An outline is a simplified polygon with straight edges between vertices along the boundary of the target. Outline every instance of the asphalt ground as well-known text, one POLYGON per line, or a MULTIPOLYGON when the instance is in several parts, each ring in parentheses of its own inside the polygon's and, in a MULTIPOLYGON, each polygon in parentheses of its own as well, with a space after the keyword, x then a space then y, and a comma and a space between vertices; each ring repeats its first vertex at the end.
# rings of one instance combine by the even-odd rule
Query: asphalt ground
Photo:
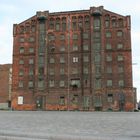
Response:
POLYGON ((0 111, 0 140, 140 140, 140 112, 83 112, 61 111, 8 111, 0 111))

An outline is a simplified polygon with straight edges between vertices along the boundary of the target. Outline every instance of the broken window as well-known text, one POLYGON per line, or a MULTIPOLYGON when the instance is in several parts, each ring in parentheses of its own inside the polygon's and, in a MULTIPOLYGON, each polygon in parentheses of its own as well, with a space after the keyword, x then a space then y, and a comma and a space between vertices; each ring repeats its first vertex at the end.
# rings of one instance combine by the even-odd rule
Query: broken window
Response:
POLYGON ((109 103, 113 102, 113 94, 109 93, 107 99, 107 100, 109 103))
POLYGON ((71 79, 71 85, 73 88, 77 88, 80 87, 80 79, 71 79))
POLYGON ((65 105, 65 97, 64 96, 60 96, 60 99, 59 104, 61 105, 65 105))
POLYGON ((24 53, 24 47, 20 47, 20 51, 19 49, 20 54, 24 53))

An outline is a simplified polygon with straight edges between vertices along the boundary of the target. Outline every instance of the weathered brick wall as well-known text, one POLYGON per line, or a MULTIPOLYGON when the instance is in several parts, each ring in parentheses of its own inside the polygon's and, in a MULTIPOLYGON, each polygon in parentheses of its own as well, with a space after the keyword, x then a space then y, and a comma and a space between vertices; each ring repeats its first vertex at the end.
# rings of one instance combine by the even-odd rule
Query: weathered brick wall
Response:
POLYGON ((11 67, 11 65, 10 64, 6 64, 4 65, 0 65, 0 103, 4 103, 8 102, 9 98, 9 71, 11 67))

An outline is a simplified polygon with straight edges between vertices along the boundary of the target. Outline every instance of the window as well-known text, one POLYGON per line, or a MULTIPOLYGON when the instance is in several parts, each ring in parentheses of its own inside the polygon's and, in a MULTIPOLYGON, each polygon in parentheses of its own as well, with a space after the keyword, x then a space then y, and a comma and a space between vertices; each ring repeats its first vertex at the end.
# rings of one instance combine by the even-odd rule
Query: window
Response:
POLYGON ((109 103, 113 102, 113 94, 108 94, 107 100, 109 103))
POLYGON ((20 37, 19 40, 19 42, 23 43, 25 40, 23 37, 20 37))
POLYGON ((100 65, 96 65, 95 70, 96 74, 100 74, 101 72, 101 66, 100 65))
POLYGON ((78 34, 73 34, 73 39, 76 40, 78 39, 78 34))
POLYGON ((49 72, 50 75, 54 75, 55 71, 54 73, 54 68, 50 68, 49 71, 49 72))
POLYGON ((78 46, 79 45, 75 44, 73 46, 73 51, 78 51, 78 46))
POLYGON ((89 71, 88 67, 84 67, 83 72, 84 74, 88 74, 89 72, 89 71))
POLYGON ((33 32, 35 32, 36 28, 34 25, 32 25, 31 30, 33 32))
POLYGON ((88 96, 84 96, 83 101, 83 105, 84 109, 87 109, 88 110, 90 106, 90 97, 88 96))
POLYGON ((86 15, 84 19, 85 19, 85 28, 88 29, 89 29, 90 25, 90 20, 89 15, 86 15))
POLYGON ((108 66, 106 70, 108 74, 112 73, 112 67, 110 66, 108 66))
POLYGON ((90 25, 90 22, 89 21, 85 21, 85 28, 88 29, 89 29, 90 25))
POLYGON ((83 50, 86 51, 90 50, 89 49, 89 45, 88 44, 84 44, 83 46, 83 50))
POLYGON ((118 22, 119 27, 123 27, 123 19, 119 19, 118 22))
POLYGON ((105 26, 107 29, 110 25, 110 21, 109 20, 105 20, 105 26))
POLYGON ((112 87, 112 80, 107 80, 107 87, 112 87))
POLYGON ((100 89, 101 87, 101 79, 96 79, 95 82, 95 89, 100 89))
POLYGON ((84 17, 80 16, 78 18, 78 27, 81 28, 83 27, 83 18, 84 17))
POLYGON ((63 34, 60 35, 60 40, 65 40, 65 35, 63 34))
POLYGON ((123 36, 123 32, 121 31, 117 31, 117 37, 122 37, 123 36))
POLYGON ((26 33, 29 33, 30 31, 30 25, 28 23, 25 28, 26 33))
POLYGON ((74 67, 76 68, 72 68, 72 74, 78 74, 78 68, 74 67))
POLYGON ((89 56, 83 56, 83 61, 85 62, 89 62, 89 56))
POLYGON ((101 37, 101 33, 99 31, 95 31, 97 32, 94 32, 94 38, 100 38, 101 37))
POLYGON ((24 48, 22 47, 20 47, 20 51, 19 49, 20 54, 24 53, 24 48))
POLYGON ((116 27, 117 25, 116 19, 113 19, 112 22, 112 27, 116 27))
POLYGON ((63 75, 65 74, 65 72, 64 68, 60 68, 60 74, 63 75))
POLYGON ((66 23, 62 23, 62 31, 65 31, 66 29, 66 23))
POLYGON ((64 96, 60 96, 60 99, 59 104, 61 105, 65 105, 65 97, 64 96))
POLYGON ((78 57, 73 57, 73 61, 74 63, 78 62, 78 57))
POLYGON ((76 22, 72 22, 72 29, 75 30, 77 29, 77 23, 76 22))
POLYGON ((49 61, 51 64, 55 63, 55 59, 54 58, 50 58, 49 61))
POLYGON ((55 36, 53 34, 49 34, 48 37, 49 41, 54 41, 55 40, 55 36))
POLYGON ((119 80, 118 83, 119 87, 124 87, 124 80, 119 80))
POLYGON ((50 29, 54 29, 54 19, 52 17, 49 22, 49 27, 50 29))
POLYGON ((34 59, 32 58, 29 59, 29 64, 34 64, 34 59))
POLYGON ((72 100, 72 104, 73 104, 77 105, 78 103, 78 95, 73 95, 72 100))
POLYGON ((50 80, 49 83, 49 87, 54 87, 54 80, 50 80))
POLYGON ((38 87, 39 89, 43 89, 44 87, 44 80, 43 79, 39 79, 38 83, 38 87))
POLYGON ((24 71, 22 70, 19 71, 19 76, 23 76, 24 75, 24 71))
POLYGON ((124 67, 122 66, 118 66, 118 73, 123 73, 124 71, 124 67))
POLYGON ((100 29, 100 18, 95 18, 94 21, 94 29, 100 29))
POLYGON ((83 39, 88 39, 89 38, 89 34, 87 33, 83 33, 83 39))
POLYGON ((100 53, 95 53, 94 60, 95 58, 95 62, 100 62, 101 61, 101 57, 100 53))
POLYGON ((22 99, 24 99, 23 96, 18 96, 18 105, 22 105, 24 100, 22 99))
POLYGON ((44 64, 44 57, 43 56, 39 56, 38 61, 39 66, 43 66, 44 64))
POLYGON ((65 85, 65 81, 61 80, 60 79, 59 85, 60 87, 64 87, 65 85))
POLYGON ((34 48, 32 47, 29 48, 29 53, 34 53, 34 48))
POLYGON ((111 32, 107 31, 109 32, 106 32, 106 37, 109 38, 111 37, 111 32))
POLYGON ((24 64, 24 60, 20 59, 22 60, 19 60, 19 64, 24 64))
POLYGON ((60 29, 60 18, 56 18, 56 26, 55 24, 56 31, 59 31, 60 29))
POLYGON ((78 79, 71 79, 71 86, 76 88, 79 87, 80 87, 80 80, 78 79))
POLYGON ((112 48, 111 44, 109 43, 106 44, 106 49, 109 50, 113 49, 112 48))
POLYGON ((31 88, 33 88, 33 81, 29 81, 28 83, 28 87, 31 88))
POLYGON ((65 59, 62 55, 60 58, 60 63, 65 63, 65 59))
POLYGON ((106 57, 106 61, 109 62, 113 61, 112 60, 112 55, 110 54, 109 53, 106 57))
POLYGON ((38 74, 39 76, 43 76, 44 74, 44 67, 42 66, 38 68, 38 74))
POLYGON ((105 15, 105 26, 106 28, 110 27, 110 16, 109 15, 105 15))
POLYGON ((29 43, 30 41, 31 43, 35 41, 35 38, 34 37, 30 37, 29 39, 29 43))
POLYGON ((118 55, 117 58, 118 61, 123 61, 124 57, 123 59, 123 55, 118 55))
POLYGON ((94 43, 94 46, 95 50, 100 50, 101 48, 101 43, 94 43))
POLYGON ((19 81, 19 88, 23 88, 23 81, 19 81))
POLYGON ((21 26, 20 29, 20 33, 23 34, 24 32, 24 26, 21 26))
POLYGON ((65 46, 60 46, 60 50, 61 52, 65 51, 65 46))
POLYGON ((29 74, 31 77, 34 73, 34 72, 33 68, 30 68, 29 70, 29 74))
POLYGON ((63 17, 62 20, 62 31, 65 31, 66 29, 66 17, 63 17))
POLYGON ((56 23, 56 31, 59 31, 60 29, 60 23, 56 23))
POLYGON ((123 44, 122 43, 118 43, 117 45, 117 49, 122 49, 123 48, 123 44))

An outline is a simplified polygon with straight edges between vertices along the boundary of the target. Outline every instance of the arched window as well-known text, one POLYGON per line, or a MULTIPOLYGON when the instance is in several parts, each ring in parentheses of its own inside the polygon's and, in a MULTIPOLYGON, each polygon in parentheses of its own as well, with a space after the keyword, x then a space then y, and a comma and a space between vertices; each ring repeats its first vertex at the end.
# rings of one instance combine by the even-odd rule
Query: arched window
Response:
POLYGON ((78 27, 81 28, 83 27, 83 18, 84 17, 80 16, 78 18, 78 27))
POLYGON ((76 16, 73 16, 72 19, 72 30, 77 30, 77 20, 76 16))
POLYGON ((108 28, 110 27, 110 16, 109 15, 105 15, 105 27, 108 28))
POLYGON ((121 17, 118 21, 118 25, 119 27, 123 27, 123 19, 121 17))
POLYGON ((112 23, 112 27, 117 27, 117 22, 116 17, 112 17, 111 21, 112 23))
POLYGON ((85 28, 88 29, 89 29, 90 25, 90 20, 89 15, 86 15, 84 18, 84 23, 85 21, 84 25, 85 23, 85 28))
POLYGON ((66 17, 62 17, 62 31, 65 31, 66 29, 66 17))
POLYGON ((56 18, 56 22, 55 27, 56 31, 59 31, 60 29, 60 18, 56 18))
POLYGON ((52 18, 50 18, 49 23, 49 27, 50 29, 54 29, 54 19, 52 18))

